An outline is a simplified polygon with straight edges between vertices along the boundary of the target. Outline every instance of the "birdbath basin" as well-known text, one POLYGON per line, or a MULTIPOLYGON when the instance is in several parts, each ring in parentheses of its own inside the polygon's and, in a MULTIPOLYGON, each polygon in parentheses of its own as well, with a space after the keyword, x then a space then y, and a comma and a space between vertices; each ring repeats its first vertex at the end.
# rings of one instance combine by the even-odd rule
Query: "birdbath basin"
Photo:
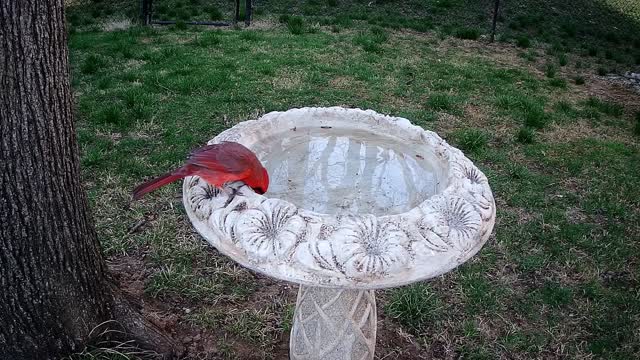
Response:
POLYGON ((183 199, 188 216, 199 233, 218 250, 244 266, 267 275, 300 285, 290 341, 291 359, 373 359, 376 333, 376 310, 374 289, 400 286, 438 276, 456 267, 474 255, 488 239, 495 221, 495 203, 486 177, 462 152, 450 146, 436 134, 413 125, 406 119, 381 115, 372 110, 333 108, 305 108, 267 114, 256 120, 245 121, 219 134, 209 142, 237 141, 255 152, 270 174, 271 183, 267 194, 259 195, 244 185, 233 198, 196 177, 185 178, 183 189, 183 199))

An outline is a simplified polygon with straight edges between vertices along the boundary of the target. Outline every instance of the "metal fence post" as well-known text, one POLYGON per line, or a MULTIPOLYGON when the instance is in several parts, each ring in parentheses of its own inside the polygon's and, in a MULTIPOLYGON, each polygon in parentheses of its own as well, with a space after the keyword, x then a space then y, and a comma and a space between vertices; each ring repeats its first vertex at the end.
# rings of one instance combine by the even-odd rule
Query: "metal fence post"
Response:
POLYGON ((149 25, 151 24, 152 12, 152 0, 141 0, 141 17, 144 25, 149 25))
POLYGON ((240 0, 236 0, 234 1, 235 5, 235 12, 234 16, 233 23, 235 26, 238 22, 240 17, 240 0))
POLYGON ((246 0, 245 22, 245 26, 250 26, 252 13, 252 0, 246 0))
POLYGON ((500 0, 495 0, 493 17, 491 34, 490 37, 490 42, 494 42, 498 15, 499 12, 500 0))

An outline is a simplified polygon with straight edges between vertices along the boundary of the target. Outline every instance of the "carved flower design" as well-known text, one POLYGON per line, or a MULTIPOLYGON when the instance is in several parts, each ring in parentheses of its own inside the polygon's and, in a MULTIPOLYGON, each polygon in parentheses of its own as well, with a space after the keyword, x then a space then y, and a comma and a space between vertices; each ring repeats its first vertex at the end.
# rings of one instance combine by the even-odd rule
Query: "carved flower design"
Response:
POLYGON ((476 184, 472 183, 467 179, 462 180, 464 189, 461 189, 460 194, 473 205, 480 214, 484 222, 488 223, 493 218, 495 207, 492 194, 489 188, 488 184, 476 184))
POLYGON ((234 243, 237 242, 237 238, 235 234, 234 224, 241 213, 237 211, 230 211, 226 208, 214 210, 209 220, 210 224, 214 230, 218 232, 219 236, 224 240, 228 240, 234 243))
POLYGON ((453 261, 462 262, 478 249, 488 237, 495 222, 495 202, 486 177, 460 150, 451 147, 436 134, 411 125, 409 120, 382 116, 373 112, 335 108, 329 109, 307 109, 265 115, 261 120, 242 123, 220 134, 209 142, 232 141, 243 143, 263 159, 269 146, 260 135, 266 131, 274 134, 291 131, 318 121, 327 121, 338 126, 345 121, 357 123, 381 135, 389 131, 411 142, 417 152, 434 155, 434 170, 443 177, 437 185, 437 194, 422 202, 418 207, 401 214, 377 217, 370 215, 320 214, 300 208, 281 200, 268 199, 251 191, 241 191, 232 199, 196 177, 188 179, 184 189, 184 202, 189 216, 200 233, 214 246, 240 263, 277 277, 304 283, 314 283, 324 286, 372 288, 391 286, 433 276, 451 268, 453 261))
POLYGON ((369 276, 380 277, 392 272, 405 268, 411 257, 409 250, 409 239, 397 224, 389 221, 381 220, 372 215, 368 215, 360 217, 351 217, 343 221, 341 227, 333 233, 329 241, 334 237, 334 242, 342 241, 342 246, 337 256, 344 274, 355 278, 371 277, 369 276))
POLYGON ((460 197, 450 196, 452 197, 440 197, 429 203, 427 207, 423 209, 425 218, 430 220, 429 230, 440 237, 444 242, 453 246, 458 250, 465 253, 477 239, 482 221, 480 215, 471 203, 460 197))
POLYGON ((200 220, 204 220, 208 219, 214 210, 224 207, 225 204, 228 197, 219 189, 211 185, 197 176, 194 176, 189 179, 188 202, 191 209, 200 220))
POLYGON ((324 241, 327 240, 326 238, 321 241, 311 241, 298 247, 296 251, 296 255, 300 263, 315 270, 324 270, 332 272, 336 271, 342 273, 344 273, 341 261, 337 255, 339 252, 339 245, 331 241, 324 241))
POLYGON ((442 221, 438 221, 430 216, 423 216, 418 219, 415 224, 415 231, 417 240, 412 242, 412 248, 416 254, 420 254, 442 252, 449 250, 452 246, 447 236, 442 236, 447 232, 442 221))
POLYGON ((299 242, 304 238, 306 231, 306 223, 297 213, 297 209, 286 202, 274 199, 268 199, 255 208, 244 211, 235 223, 233 230, 238 242, 252 255, 260 260, 279 259, 287 257, 299 242))
POLYGON ((452 164, 453 174, 458 178, 457 185, 448 192, 452 194, 457 194, 470 202, 481 215, 483 221, 488 223, 494 215, 494 211, 495 207, 492 194, 488 184, 488 180, 484 174, 469 161, 465 159, 458 159, 452 164))

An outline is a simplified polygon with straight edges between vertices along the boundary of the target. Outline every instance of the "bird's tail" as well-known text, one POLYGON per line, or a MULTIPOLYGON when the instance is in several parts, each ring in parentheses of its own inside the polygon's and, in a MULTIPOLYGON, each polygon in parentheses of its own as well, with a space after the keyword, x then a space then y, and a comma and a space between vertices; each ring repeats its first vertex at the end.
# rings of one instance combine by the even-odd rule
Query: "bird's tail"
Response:
POLYGON ((132 193, 133 199, 136 200, 140 199, 143 195, 156 189, 166 185, 180 179, 184 178, 187 175, 180 175, 175 172, 168 173, 144 183, 135 188, 132 193))

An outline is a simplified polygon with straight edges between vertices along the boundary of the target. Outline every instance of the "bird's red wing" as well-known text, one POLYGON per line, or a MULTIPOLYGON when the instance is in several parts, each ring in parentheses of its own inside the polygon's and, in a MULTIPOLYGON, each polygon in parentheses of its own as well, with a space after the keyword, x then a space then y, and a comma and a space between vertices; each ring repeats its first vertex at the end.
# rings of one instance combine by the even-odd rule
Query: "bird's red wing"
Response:
POLYGON ((218 187, 222 187, 225 183, 229 183, 234 181, 243 180, 248 176, 250 170, 240 173, 230 173, 226 172, 214 171, 204 168, 200 168, 194 172, 199 176, 207 182, 212 185, 218 187))
POLYGON ((237 143, 229 142, 225 142, 218 144, 207 145, 193 151, 188 158, 187 163, 210 170, 217 172, 233 174, 237 176, 253 168, 254 164, 257 159, 253 153, 245 147, 237 143))

